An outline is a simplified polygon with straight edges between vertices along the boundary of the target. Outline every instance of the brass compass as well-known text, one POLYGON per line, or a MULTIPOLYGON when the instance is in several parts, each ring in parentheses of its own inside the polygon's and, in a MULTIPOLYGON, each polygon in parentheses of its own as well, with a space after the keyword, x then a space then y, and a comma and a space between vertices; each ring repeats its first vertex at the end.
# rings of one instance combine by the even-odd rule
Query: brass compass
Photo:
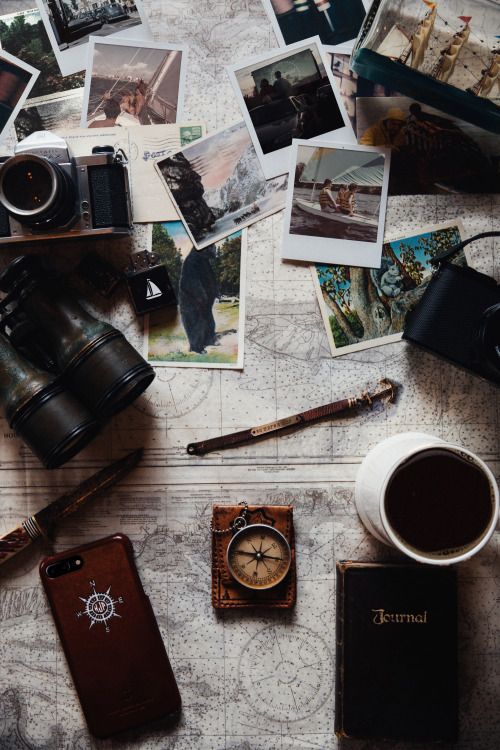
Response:
POLYGON ((240 528, 234 535, 227 548, 226 559, 228 569, 237 582, 248 588, 256 590, 263 590, 272 588, 282 582, 288 573, 291 563, 291 551, 288 542, 282 533, 273 527, 266 524, 254 524, 246 525, 246 520, 244 525, 239 524, 240 528))

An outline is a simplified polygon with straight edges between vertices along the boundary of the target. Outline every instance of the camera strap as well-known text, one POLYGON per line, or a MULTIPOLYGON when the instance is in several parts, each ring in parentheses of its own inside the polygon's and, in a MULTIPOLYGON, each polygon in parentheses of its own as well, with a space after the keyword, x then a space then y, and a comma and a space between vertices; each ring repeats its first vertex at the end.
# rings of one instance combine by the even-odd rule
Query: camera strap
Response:
POLYGON ((430 265, 436 266, 452 258, 467 245, 475 241, 488 237, 500 236, 500 231, 492 231, 478 234, 459 243, 454 245, 448 250, 430 260, 430 265))

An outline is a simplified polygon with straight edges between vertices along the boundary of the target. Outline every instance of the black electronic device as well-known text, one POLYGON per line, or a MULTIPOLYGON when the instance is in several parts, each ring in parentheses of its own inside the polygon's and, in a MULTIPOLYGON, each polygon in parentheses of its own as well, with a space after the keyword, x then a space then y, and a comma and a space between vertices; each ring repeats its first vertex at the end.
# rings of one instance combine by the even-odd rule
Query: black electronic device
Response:
POLYGON ((433 259, 432 263, 439 266, 430 281, 418 305, 407 315, 403 334, 404 338, 500 386, 500 287, 492 277, 468 267, 459 266, 448 261, 469 243, 484 237, 500 236, 500 232, 486 232, 451 247, 449 251, 433 259))
POLYGON ((65 140, 47 130, 32 134, 18 144, 14 155, 0 159, 0 244, 23 243, 39 240, 78 238, 98 238, 102 236, 122 236, 130 233, 132 221, 126 158, 122 151, 107 146, 94 148, 92 154, 84 157, 72 157, 65 140))

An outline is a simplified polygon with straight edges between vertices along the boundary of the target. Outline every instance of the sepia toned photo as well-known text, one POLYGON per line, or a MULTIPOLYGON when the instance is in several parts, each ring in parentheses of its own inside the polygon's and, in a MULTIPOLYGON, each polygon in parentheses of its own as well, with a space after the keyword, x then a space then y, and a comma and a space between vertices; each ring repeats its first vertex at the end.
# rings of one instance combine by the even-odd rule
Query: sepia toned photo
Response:
POLYGON ((360 29, 370 4, 370 0, 344 0, 340 2, 336 0, 262 0, 272 24, 280 45, 291 44, 308 38, 317 35, 325 47, 331 47, 351 41, 356 38, 360 29))
POLYGON ((65 76, 86 68, 88 41, 90 35, 103 37, 114 35, 136 40, 151 39, 151 34, 147 22, 142 0, 72 0, 68 3, 64 0, 35 0, 61 72, 65 76))
MULTIPOLYGON (((463 227, 459 220, 425 228, 416 235, 398 238, 384 243, 380 268, 366 268, 338 265, 312 265, 311 269, 321 312, 333 356, 344 354, 401 340, 406 316, 420 301, 432 275, 431 260, 465 238, 463 227)), ((466 259, 463 251, 456 262, 465 265, 466 259)))
POLYGON ((239 369, 243 367, 243 354, 245 307, 245 295, 246 231, 239 231, 203 250, 196 250, 182 223, 177 221, 154 224, 152 228, 152 251, 158 254, 166 268, 178 302, 178 307, 160 310, 150 314, 145 335, 145 355, 149 363, 160 366, 227 368, 239 369))
POLYGON ((230 78, 266 178, 282 174, 288 170, 290 148, 293 138, 309 139, 327 134, 332 141, 355 143, 355 136, 339 96, 334 90, 332 77, 320 47, 319 37, 289 47, 279 53, 267 54, 237 64, 229 69, 230 78))
POLYGON ((266 181, 245 123, 241 122, 205 137, 172 156, 157 161, 156 168, 169 192, 186 227, 196 247, 201 249, 231 234, 237 229, 247 226, 283 208, 285 204, 287 176, 281 176, 266 181))
POLYGON ((7 52, 0 49, 0 140, 8 131, 21 107, 31 90, 38 76, 39 71, 7 52))
POLYGON ((89 41, 89 63, 86 74, 84 106, 81 127, 109 127, 176 123, 183 100, 186 52, 183 48, 172 45, 145 42, 137 45, 127 41, 99 40, 92 37, 89 41))
POLYGON ((312 142, 294 141, 295 153, 293 159, 287 198, 286 232, 284 238, 283 257, 298 260, 322 260, 326 262, 346 262, 342 258, 349 259, 350 263, 365 266, 378 266, 380 262, 387 195, 389 156, 384 150, 347 145, 334 147, 324 141, 317 140, 312 142))

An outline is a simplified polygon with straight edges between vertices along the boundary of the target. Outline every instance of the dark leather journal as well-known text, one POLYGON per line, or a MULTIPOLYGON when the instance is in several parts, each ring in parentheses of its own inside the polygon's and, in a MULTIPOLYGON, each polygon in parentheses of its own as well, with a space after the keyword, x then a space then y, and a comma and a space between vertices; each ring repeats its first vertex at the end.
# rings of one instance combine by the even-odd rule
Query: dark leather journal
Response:
POLYGON ((338 562, 337 567, 337 659, 335 730, 338 736, 365 739, 391 739, 428 742, 455 739, 457 735, 457 608, 456 575, 454 570, 420 565, 338 562))

